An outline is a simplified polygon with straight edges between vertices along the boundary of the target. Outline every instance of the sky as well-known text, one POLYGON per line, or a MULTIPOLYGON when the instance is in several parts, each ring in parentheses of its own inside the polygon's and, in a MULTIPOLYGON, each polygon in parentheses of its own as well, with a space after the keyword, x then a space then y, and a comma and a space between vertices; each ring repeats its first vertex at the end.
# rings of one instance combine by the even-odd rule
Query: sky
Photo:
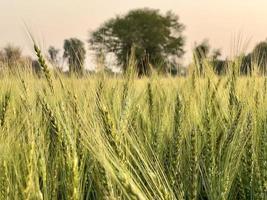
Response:
MULTIPOLYGON (((184 57, 185 62, 190 60, 192 48, 196 42, 200 42, 204 39, 208 39, 211 47, 221 49, 224 56, 230 56, 237 47, 239 39, 242 47, 249 51, 257 42, 267 39, 267 14, 266 10, 267 4, 267 0, 0 0, 0 47, 4 46, 8 43, 20 46, 25 54, 33 54, 32 44, 27 32, 28 29, 44 50, 51 45, 55 46, 62 49, 64 39, 72 37, 77 37, 86 42, 89 36, 89 32, 94 30, 104 22, 118 14, 124 14, 131 9, 147 7, 158 9, 164 14, 166 11, 171 10, 179 16, 181 21, 185 26, 184 36, 186 37, 186 53, 184 57)), ((92 65, 90 56, 88 54, 87 65, 92 65)))

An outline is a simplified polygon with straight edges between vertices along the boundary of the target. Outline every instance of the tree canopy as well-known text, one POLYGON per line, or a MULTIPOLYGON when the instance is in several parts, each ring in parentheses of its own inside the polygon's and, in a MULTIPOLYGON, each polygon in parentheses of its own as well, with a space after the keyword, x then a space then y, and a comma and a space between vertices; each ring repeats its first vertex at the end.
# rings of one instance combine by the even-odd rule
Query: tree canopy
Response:
POLYGON ((7 46, 3 48, 1 55, 1 59, 5 60, 6 62, 10 64, 14 64, 16 62, 21 59, 22 55, 22 52, 20 48, 9 44, 8 46, 7 44, 7 46))
POLYGON ((84 43, 80 40, 76 38, 71 38, 64 41, 64 53, 63 57, 67 59, 68 60, 69 68, 70 73, 74 73, 81 74, 83 73, 85 59, 86 57, 86 51, 84 45, 84 43))
POLYGON ((198 58, 201 59, 207 58, 211 48, 207 39, 203 40, 200 44, 195 44, 195 47, 193 51, 198 58))
POLYGON ((134 54, 137 64, 138 75, 147 74, 149 70, 148 65, 157 66, 161 64, 165 66, 180 58, 184 53, 183 46, 184 48, 184 38, 181 33, 184 29, 184 25, 179 22, 178 16, 169 11, 165 15, 161 15, 158 10, 145 8, 143 9, 139 9, 133 10, 122 16, 118 16, 108 21, 98 28, 96 31, 92 32, 89 41, 90 47, 97 52, 114 53, 118 62, 118 64, 122 66, 123 71, 126 70, 128 61, 134 47, 134 54))
POLYGON ((58 55, 60 51, 60 50, 54 47, 55 46, 50 46, 48 50, 49 60, 54 64, 58 64, 59 60, 58 55))
POLYGON ((254 48, 251 54, 253 61, 253 63, 255 63, 259 69, 260 72, 265 75, 267 74, 267 41, 263 41, 259 43, 254 47, 254 48))
POLYGON ((263 41, 262 41, 257 44, 256 45, 251 52, 246 55, 243 56, 242 62, 240 68, 240 70, 241 74, 248 75, 254 70, 259 70, 257 71, 266 76, 267 72, 267 40, 263 41))
POLYGON ((198 75, 203 76, 205 73, 206 68, 205 70, 206 65, 207 65, 211 66, 216 74, 220 75, 224 73, 225 73, 227 65, 227 60, 221 60, 220 57, 222 54, 220 49, 212 49, 207 38, 200 43, 195 43, 195 46, 193 50, 193 57, 194 65, 193 65, 196 69, 196 73, 197 71, 198 75))

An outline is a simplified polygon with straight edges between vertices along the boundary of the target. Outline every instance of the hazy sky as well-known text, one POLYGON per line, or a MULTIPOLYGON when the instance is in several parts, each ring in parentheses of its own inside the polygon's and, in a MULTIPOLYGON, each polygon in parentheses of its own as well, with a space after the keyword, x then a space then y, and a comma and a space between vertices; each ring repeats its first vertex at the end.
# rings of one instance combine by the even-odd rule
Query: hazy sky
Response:
MULTIPOLYGON (((74 37, 78 37, 85 41, 88 39, 88 32, 98 27, 101 23, 117 14, 121 14, 126 13, 129 9, 147 7, 156 8, 164 12, 171 10, 180 16, 180 21, 185 24, 186 28, 184 34, 186 37, 186 50, 190 52, 193 46, 195 41, 199 42, 206 38, 208 38, 212 47, 217 48, 222 48, 224 55, 228 55, 234 45, 233 38, 237 38, 239 33, 242 34, 244 42, 250 39, 250 47, 259 41, 267 38, 267 0, 159 0, 0 0, 0 47, 3 47, 7 42, 21 46, 25 54, 32 52, 31 47, 31 43, 27 35, 24 23, 26 23, 36 39, 42 44, 43 48, 53 45, 61 48, 65 38, 74 37)), ((190 58, 190 53, 186 54, 186 58, 190 58)))

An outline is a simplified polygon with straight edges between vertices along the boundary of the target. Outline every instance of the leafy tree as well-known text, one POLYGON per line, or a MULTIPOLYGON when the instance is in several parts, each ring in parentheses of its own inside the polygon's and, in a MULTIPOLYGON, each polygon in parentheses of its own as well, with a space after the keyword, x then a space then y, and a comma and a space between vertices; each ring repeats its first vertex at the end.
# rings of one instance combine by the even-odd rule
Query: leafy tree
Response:
POLYGON ((1 68, 3 67, 8 69, 11 72, 15 72, 20 68, 21 70, 32 71, 33 67, 33 61, 31 57, 29 56, 23 56, 22 53, 21 49, 19 47, 8 44, 7 46, 0 50, 0 60, 1 68))
POLYGON ((204 60, 208 58, 208 55, 210 50, 210 46, 208 42, 208 40, 204 40, 199 44, 195 44, 195 49, 194 47, 193 54, 194 64, 196 68, 197 73, 199 76, 203 76, 205 72, 205 66, 203 62, 204 62, 204 60))
POLYGON ((9 44, 10 45, 5 46, 4 48, 0 50, 0 60, 1 68, 4 67, 6 67, 11 70, 16 70, 16 68, 18 65, 24 67, 29 63, 25 62, 24 63, 25 59, 22 59, 22 53, 20 48, 9 44))
POLYGON ((195 44, 194 52, 199 59, 202 59, 207 58, 210 51, 210 46, 208 40, 204 40, 199 44, 195 44))
POLYGON ((203 76, 205 73, 205 65, 204 61, 208 63, 208 65, 212 67, 214 72, 219 75, 221 75, 225 73, 226 71, 228 61, 226 60, 220 59, 221 54, 221 50, 219 49, 213 49, 211 52, 211 48, 209 44, 208 40, 204 40, 199 44, 195 44, 194 53, 194 65, 196 68, 198 75, 203 76))
POLYGON ((2 50, 0 50, 0 62, 3 62, 4 60, 4 54, 2 50))
POLYGON ((59 57, 58 55, 60 51, 60 50, 55 48, 54 46, 50 46, 48 50, 48 53, 50 61, 54 64, 57 64, 57 66, 59 61, 59 57))
POLYGON ((251 54, 252 63, 256 65, 259 69, 260 72, 265 75, 267 74, 267 41, 263 41, 263 42, 258 43, 254 48, 251 54))
POLYGON ((70 73, 73 73, 82 74, 84 69, 84 64, 86 56, 86 51, 84 45, 84 43, 78 39, 74 38, 71 38, 64 41, 64 52, 63 57, 67 59, 68 60, 69 68, 70 73))
POLYGON ((227 59, 220 59, 221 55, 222 55, 221 50, 222 49, 214 49, 212 52, 211 56, 211 60, 214 72, 219 75, 225 74, 227 70, 228 66, 228 62, 227 59))
POLYGON ((253 70, 254 69, 258 69, 261 74, 266 75, 267 73, 267 40, 266 40, 257 44, 252 51, 248 54, 243 56, 242 61, 240 68, 240 73, 246 75, 250 75, 253 70))
POLYGON ((13 46, 11 45, 7 45, 3 50, 3 57, 6 62, 10 65, 12 65, 17 62, 21 59, 22 55, 21 49, 18 47, 13 46))
POLYGON ((252 54, 250 53, 247 55, 242 55, 240 67, 240 74, 245 75, 251 75, 252 69, 252 54))
POLYGON ((212 56, 211 56, 213 60, 216 60, 222 55, 221 50, 222 49, 214 49, 212 52, 212 56))
POLYGON ((2 50, 0 50, 0 67, 1 69, 4 65, 5 60, 4 59, 4 54, 2 50))
POLYGON ((139 9, 133 10, 122 16, 118 16, 108 21, 95 31, 91 33, 89 41, 90 47, 97 52, 114 53, 118 62, 118 64, 122 66, 123 71, 127 69, 127 64, 133 49, 137 64, 137 70, 140 75, 149 74, 149 69, 148 65, 157 66, 161 63, 166 66, 168 63, 172 62, 173 58, 178 59, 183 55, 184 38, 182 34, 184 27, 179 21, 178 16, 169 11, 165 15, 161 15, 158 10, 144 8, 146 9, 139 9))

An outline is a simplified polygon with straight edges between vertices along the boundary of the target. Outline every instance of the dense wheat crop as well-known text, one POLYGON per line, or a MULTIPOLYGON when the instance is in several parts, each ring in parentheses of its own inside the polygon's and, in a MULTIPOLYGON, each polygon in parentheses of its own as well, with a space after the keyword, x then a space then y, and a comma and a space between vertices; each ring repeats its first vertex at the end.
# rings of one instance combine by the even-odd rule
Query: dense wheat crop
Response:
POLYGON ((267 199, 267 79, 254 74, 250 77, 239 77, 233 67, 225 77, 217 77, 211 72, 202 77, 197 77, 194 73, 184 78, 169 78, 153 75, 149 78, 137 79, 132 72, 118 78, 111 78, 102 74, 80 78, 51 75, 44 64, 44 78, 37 78, 27 73, 22 73, 18 76, 6 75, 2 76, 0 82, 0 199, 42 199, 46 200, 55 199, 119 199, 142 200, 207 199, 211 200, 260 199, 267 199))

